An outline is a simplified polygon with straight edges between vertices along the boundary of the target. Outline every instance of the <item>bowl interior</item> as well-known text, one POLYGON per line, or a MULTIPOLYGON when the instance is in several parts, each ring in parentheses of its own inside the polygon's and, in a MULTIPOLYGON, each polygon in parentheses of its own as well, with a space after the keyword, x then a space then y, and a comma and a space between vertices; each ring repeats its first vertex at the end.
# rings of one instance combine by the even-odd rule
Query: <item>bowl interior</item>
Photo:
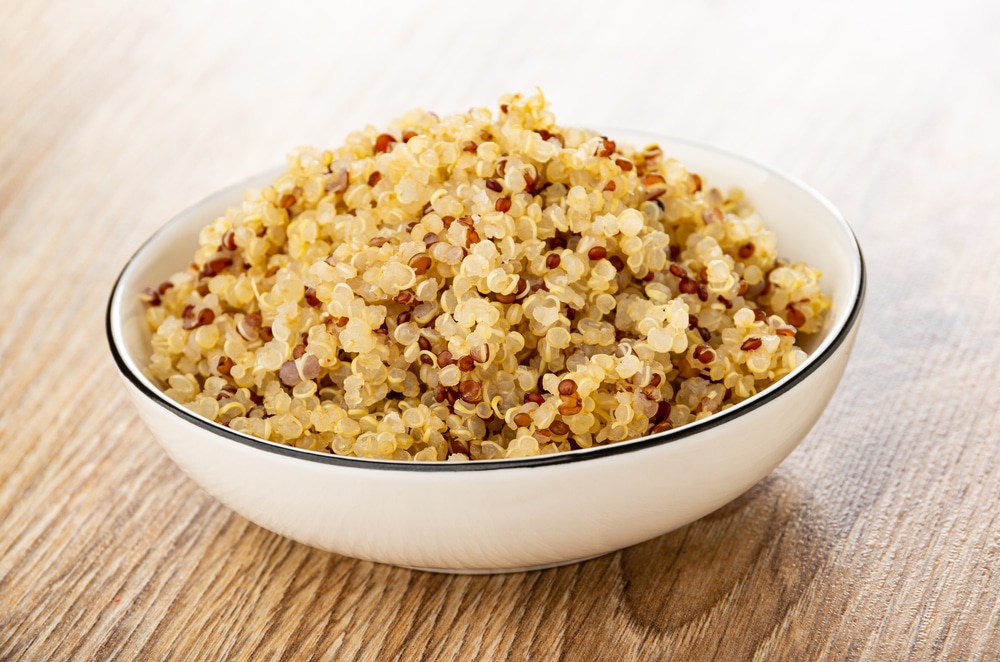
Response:
POLYGON ((284 168, 275 168, 265 173, 261 173, 206 198, 181 213, 162 227, 140 247, 123 270, 115 287, 109 304, 108 319, 109 333, 128 369, 143 380, 154 392, 159 393, 161 389, 146 368, 151 354, 150 338, 152 334, 146 322, 145 306, 137 296, 145 287, 155 287, 183 269, 191 260, 197 247, 200 230, 224 213, 227 208, 242 203, 245 190, 266 187, 284 168))
POLYGON ((832 299, 832 308, 820 333, 799 337, 798 342, 809 354, 812 361, 841 332, 862 293, 863 267, 859 248, 851 230, 837 209, 817 192, 798 180, 750 160, 734 156, 711 147, 682 141, 662 145, 665 155, 670 155, 705 177, 708 183, 723 189, 733 186, 741 187, 767 227, 776 233, 779 254, 793 262, 803 261, 822 272, 821 286, 832 299))
MULTIPOLYGON (((864 268, 859 248, 849 227, 838 211, 820 195, 804 184, 769 167, 703 144, 629 131, 607 130, 609 136, 640 148, 652 142, 658 142, 666 157, 675 158, 702 177, 708 185, 725 189, 731 186, 740 186, 767 226, 777 234, 779 254, 793 261, 804 261, 823 272, 822 287, 834 302, 821 331, 799 341, 810 357, 797 371, 804 371, 832 351, 856 318, 863 295, 864 268)), ((205 199, 180 214, 155 233, 136 253, 124 269, 112 293, 108 311, 108 333, 126 370, 130 372, 169 408, 176 408, 163 395, 146 368, 150 352, 150 331, 145 321, 145 310, 137 295, 145 287, 154 286, 167 279, 189 262, 195 250, 200 229, 223 213, 227 207, 242 202, 245 189, 266 186, 282 171, 278 168, 255 176, 205 199)), ((768 396, 769 389, 720 415, 735 415, 743 407, 768 396)), ((587 449, 576 453, 588 453, 596 449, 587 449)), ((311 456, 310 451, 296 451, 311 456)))

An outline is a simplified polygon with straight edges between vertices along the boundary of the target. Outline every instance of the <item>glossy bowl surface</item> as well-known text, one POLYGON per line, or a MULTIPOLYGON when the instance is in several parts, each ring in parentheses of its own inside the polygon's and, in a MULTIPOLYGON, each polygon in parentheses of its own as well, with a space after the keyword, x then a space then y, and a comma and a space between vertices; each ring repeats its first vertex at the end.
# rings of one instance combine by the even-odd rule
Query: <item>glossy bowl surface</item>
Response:
POLYGON ((358 558, 416 568, 456 572, 500 572, 552 566, 593 557, 653 538, 712 512, 753 486, 787 456, 812 428, 835 391, 855 338, 864 300, 865 268, 856 239, 840 213, 812 188, 767 166, 700 143, 633 132, 608 130, 611 137, 640 146, 653 141, 716 187, 740 186, 777 237, 780 255, 805 262, 823 271, 823 287, 834 301, 823 330, 807 342, 808 360, 778 384, 739 405, 697 423, 664 433, 607 446, 533 458, 459 463, 408 463, 348 458, 302 450, 242 435, 198 416, 165 397, 146 371, 149 333, 138 294, 145 286, 161 282, 191 260, 200 228, 241 200, 244 189, 266 185, 279 171, 268 172, 217 193, 178 215, 151 237, 126 264, 111 294, 106 321, 110 348, 130 396, 154 436, 179 467, 218 500, 260 526, 318 548, 358 558))

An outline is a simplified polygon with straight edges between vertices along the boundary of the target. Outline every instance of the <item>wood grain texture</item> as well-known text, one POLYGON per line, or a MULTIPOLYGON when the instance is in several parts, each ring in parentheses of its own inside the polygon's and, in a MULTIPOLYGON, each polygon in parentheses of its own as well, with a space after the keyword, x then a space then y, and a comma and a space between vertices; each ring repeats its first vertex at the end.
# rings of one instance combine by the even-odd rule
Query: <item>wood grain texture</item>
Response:
POLYGON ((653 7, 514 2, 476 6, 438 2, 348 8, 304 3, 263 5, 104 1, 0 2, 0 580, 0 660, 105 659, 615 660, 624 659, 1000 659, 1000 466, 1000 390, 995 371, 1000 362, 1000 121, 1000 8, 991 2, 827 4, 724 2, 653 7), (290 542, 245 521, 210 499, 167 459, 126 400, 104 341, 103 310, 112 282, 132 251, 165 220, 206 194, 274 164, 297 143, 336 144, 350 128, 387 122, 414 105, 446 112, 495 103, 500 93, 542 86, 562 123, 630 127, 705 140, 776 165, 811 183, 840 207, 859 235, 871 271, 868 303, 856 350, 835 400, 806 441, 770 476, 734 503, 678 531, 590 562, 541 572, 481 577, 434 575, 352 560, 290 542))

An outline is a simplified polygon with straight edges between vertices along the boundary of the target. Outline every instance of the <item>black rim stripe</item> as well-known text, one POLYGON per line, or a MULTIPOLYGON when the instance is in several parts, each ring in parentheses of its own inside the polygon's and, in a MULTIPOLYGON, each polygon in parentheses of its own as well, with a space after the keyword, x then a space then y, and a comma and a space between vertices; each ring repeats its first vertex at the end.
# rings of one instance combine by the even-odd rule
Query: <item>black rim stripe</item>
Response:
MULTIPOLYGON (((122 278, 136 259, 174 221, 170 221, 139 247, 122 270, 115 282, 106 308, 105 329, 112 357, 123 376, 145 396, 186 421, 202 429, 225 438, 262 451, 322 464, 365 469, 420 472, 488 471, 506 469, 548 467, 634 452, 677 441, 716 427, 768 404, 803 381, 828 360, 845 341, 857 323, 863 307, 867 281, 865 261, 853 231, 847 227, 858 251, 859 281, 850 313, 836 336, 820 354, 811 355, 803 368, 736 406, 697 422, 659 434, 592 448, 525 458, 455 462, 411 462, 348 457, 305 450, 245 435, 203 418, 165 396, 161 391, 149 387, 146 382, 133 372, 123 358, 115 341, 112 326, 112 308, 122 278)), ((750 162, 807 190, 825 203, 824 198, 794 178, 757 163, 750 162)), ((205 199, 189 208, 199 207, 205 199)))

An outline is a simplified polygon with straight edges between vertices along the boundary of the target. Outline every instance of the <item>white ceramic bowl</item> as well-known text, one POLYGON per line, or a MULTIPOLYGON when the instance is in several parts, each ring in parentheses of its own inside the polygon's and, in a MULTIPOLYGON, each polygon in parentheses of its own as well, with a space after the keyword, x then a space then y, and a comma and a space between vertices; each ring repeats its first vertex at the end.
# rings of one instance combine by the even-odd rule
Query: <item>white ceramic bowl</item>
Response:
POLYGON ((861 252, 847 223, 829 202, 801 182, 760 164, 705 145, 616 130, 611 135, 639 146, 657 140, 667 156, 675 157, 716 186, 739 185, 778 237, 780 254, 819 268, 834 306, 821 333, 811 340, 808 360, 777 385, 718 415, 673 431, 607 446, 533 458, 462 463, 410 463, 346 458, 296 449, 242 435, 195 415, 165 397, 146 372, 149 333, 137 294, 145 287, 162 281, 191 259, 200 228, 242 199, 242 190, 268 182, 275 173, 268 173, 219 192, 177 216, 143 245, 124 268, 112 292, 107 313, 107 330, 111 351, 138 412, 171 458, 210 494, 246 518, 270 530, 318 548, 358 558, 416 568, 460 572, 494 572, 546 567, 590 558, 653 538, 712 512, 753 486, 787 456, 810 430, 833 395, 851 350, 863 306, 865 273, 861 252))

